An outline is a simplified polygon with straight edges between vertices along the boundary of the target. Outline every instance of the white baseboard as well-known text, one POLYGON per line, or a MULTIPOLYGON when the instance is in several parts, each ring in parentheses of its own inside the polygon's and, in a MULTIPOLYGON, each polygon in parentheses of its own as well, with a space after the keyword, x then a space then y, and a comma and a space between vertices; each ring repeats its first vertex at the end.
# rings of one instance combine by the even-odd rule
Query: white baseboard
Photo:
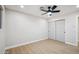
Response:
POLYGON ((45 40, 49 38, 47 37, 37 40, 25 43, 23 43, 16 45, 10 46, 5 48, 5 50, 17 47, 29 44, 36 42, 43 40, 45 40))
POLYGON ((66 44, 73 45, 74 46, 78 46, 76 43, 66 42, 66 44))

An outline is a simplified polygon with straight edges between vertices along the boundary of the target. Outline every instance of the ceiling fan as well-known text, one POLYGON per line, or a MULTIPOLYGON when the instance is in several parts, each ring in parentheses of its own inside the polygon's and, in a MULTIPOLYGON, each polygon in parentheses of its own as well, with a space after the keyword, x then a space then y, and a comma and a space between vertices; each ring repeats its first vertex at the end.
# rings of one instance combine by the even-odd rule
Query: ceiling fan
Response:
POLYGON ((40 7, 40 10, 46 12, 41 15, 49 14, 49 16, 52 16, 52 13, 57 13, 61 11, 59 10, 54 10, 59 6, 53 5, 55 6, 48 6, 48 9, 47 7, 48 11, 47 9, 46 11, 44 7, 40 7))

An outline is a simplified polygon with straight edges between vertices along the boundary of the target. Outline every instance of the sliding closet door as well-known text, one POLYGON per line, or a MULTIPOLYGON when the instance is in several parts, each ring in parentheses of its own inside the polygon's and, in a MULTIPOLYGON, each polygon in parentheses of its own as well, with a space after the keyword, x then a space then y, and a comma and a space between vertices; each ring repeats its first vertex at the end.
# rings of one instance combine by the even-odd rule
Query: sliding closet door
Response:
POLYGON ((65 20, 60 20, 56 21, 55 25, 55 29, 56 31, 55 32, 56 40, 60 41, 65 42, 65 20))

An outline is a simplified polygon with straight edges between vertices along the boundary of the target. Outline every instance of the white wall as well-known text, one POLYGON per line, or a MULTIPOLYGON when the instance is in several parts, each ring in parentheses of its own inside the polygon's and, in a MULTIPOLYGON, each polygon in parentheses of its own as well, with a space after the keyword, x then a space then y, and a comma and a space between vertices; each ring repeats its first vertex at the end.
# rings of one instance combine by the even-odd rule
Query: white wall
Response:
POLYGON ((76 47, 77 43, 77 39, 78 41, 77 36, 77 29, 78 23, 77 25, 77 20, 76 16, 79 15, 79 13, 77 12, 67 15, 62 16, 50 19, 49 22, 53 22, 51 21, 55 22, 56 20, 65 19, 65 33, 66 31, 65 36, 65 43, 73 45, 75 45, 76 47))
POLYGON ((7 10, 6 11, 6 34, 7 32, 6 36, 7 34, 6 39, 7 37, 6 43, 6 47, 14 46, 20 44, 26 43, 37 40, 47 38, 48 36, 48 24, 46 20, 44 19, 39 18, 28 15, 23 14, 15 11, 7 10))
POLYGON ((5 51, 4 52, 5 48, 5 10, 3 5, 2 8, 3 6, 2 17, 2 21, 1 19, 2 23, 2 28, 0 30, 0 53, 4 53, 5 51))

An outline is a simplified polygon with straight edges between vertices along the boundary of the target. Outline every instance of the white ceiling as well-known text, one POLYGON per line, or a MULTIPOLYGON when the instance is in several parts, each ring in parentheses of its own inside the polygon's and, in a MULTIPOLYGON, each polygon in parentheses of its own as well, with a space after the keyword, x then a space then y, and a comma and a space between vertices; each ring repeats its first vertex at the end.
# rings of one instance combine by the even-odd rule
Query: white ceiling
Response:
POLYGON ((43 6, 44 6, 46 9, 48 5, 24 5, 24 8, 20 8, 20 5, 6 5, 5 7, 9 9, 10 9, 21 12, 28 13, 28 14, 40 17, 48 19, 51 18, 55 17, 66 14, 74 12, 79 10, 79 8, 75 8, 77 7, 74 5, 57 5, 59 6, 55 9, 61 10, 61 12, 59 13, 53 13, 53 14, 50 18, 47 14, 45 15, 40 15, 44 13, 43 11, 40 11, 40 7, 43 6))

